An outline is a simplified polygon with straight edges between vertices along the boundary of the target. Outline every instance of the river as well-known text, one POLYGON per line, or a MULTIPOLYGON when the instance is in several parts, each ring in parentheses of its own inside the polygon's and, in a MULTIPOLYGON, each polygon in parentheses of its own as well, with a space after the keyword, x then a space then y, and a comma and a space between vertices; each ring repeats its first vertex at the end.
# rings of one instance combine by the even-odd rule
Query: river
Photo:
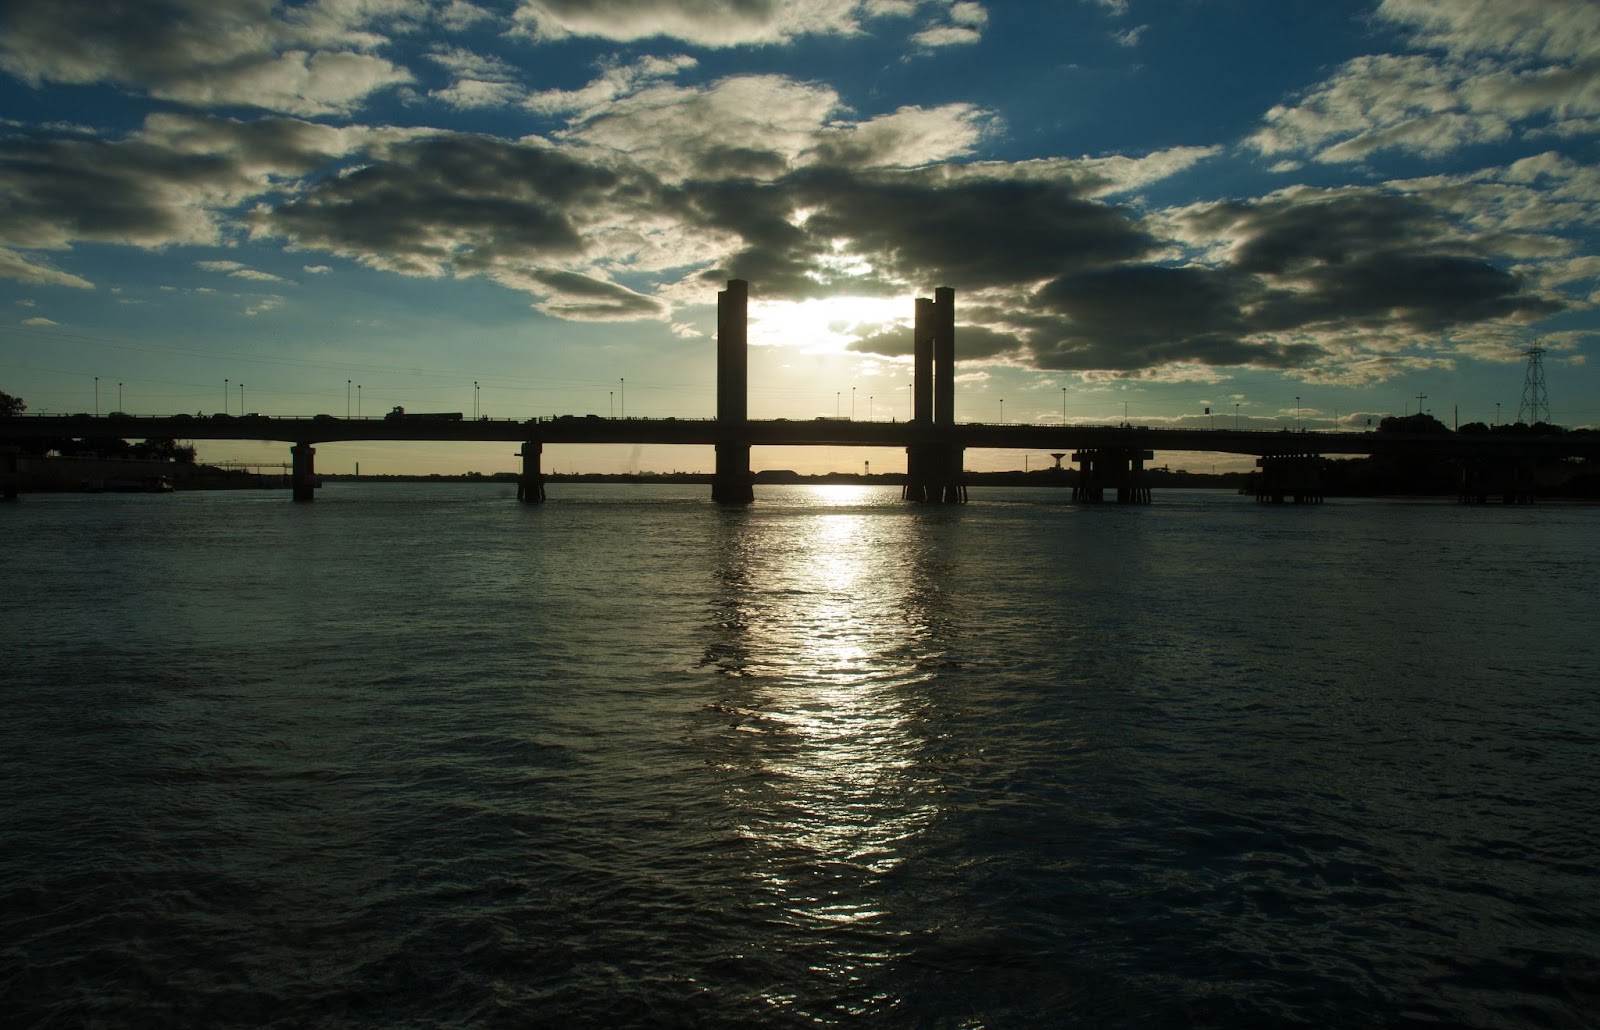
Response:
POLYGON ((1209 492, 1161 493, 1149 507, 1077 507, 1060 491, 975 489, 967 506, 910 507, 882 487, 759 487, 751 509, 717 510, 704 487, 555 485, 545 506, 517 505, 510 484, 337 484, 298 506, 282 491, 30 497, 0 508, 0 771, 0 1005, 13 1025, 541 1025, 1246 1026, 1321 1024, 1591 1027, 1600 1008, 1600 649, 1593 589, 1600 578, 1600 507, 1340 501, 1302 509, 1209 492))

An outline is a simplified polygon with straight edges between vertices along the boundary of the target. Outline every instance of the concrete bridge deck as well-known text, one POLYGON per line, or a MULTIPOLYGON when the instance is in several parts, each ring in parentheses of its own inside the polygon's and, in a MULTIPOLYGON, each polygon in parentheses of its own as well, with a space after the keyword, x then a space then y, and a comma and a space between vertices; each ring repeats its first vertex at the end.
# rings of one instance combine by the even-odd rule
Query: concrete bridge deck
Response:
MULTIPOLYGON (((1310 453, 1326 455, 1506 456, 1600 458, 1600 434, 1537 435, 1523 432, 1425 434, 1261 431, 1088 425, 961 423, 946 426, 830 418, 813 420, 755 419, 746 422, 740 435, 753 446, 846 446, 902 448, 920 443, 939 443, 974 448, 1062 451, 1103 448, 1133 448, 1164 452, 1210 452, 1261 456, 1310 453)), ((520 442, 534 440, 544 444, 632 444, 715 445, 724 428, 714 419, 566 416, 531 419, 446 420, 277 416, 145 416, 25 415, 0 420, 0 441, 106 437, 130 439, 259 440, 311 445, 355 441, 520 442)))

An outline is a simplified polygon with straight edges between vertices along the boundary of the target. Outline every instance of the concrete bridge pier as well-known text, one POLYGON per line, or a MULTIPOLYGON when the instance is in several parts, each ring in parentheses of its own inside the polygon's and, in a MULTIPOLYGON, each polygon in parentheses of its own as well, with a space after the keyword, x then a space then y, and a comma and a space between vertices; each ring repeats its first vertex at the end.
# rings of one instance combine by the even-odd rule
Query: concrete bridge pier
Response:
POLYGON ((542 444, 538 441, 525 441, 518 456, 522 458, 522 467, 517 482, 517 501, 525 503, 540 503, 546 500, 545 483, 541 468, 542 444))
POLYGON ((1073 491, 1073 501, 1083 503, 1104 503, 1106 487, 1115 489, 1115 501, 1119 504, 1150 504, 1153 497, 1144 475, 1144 462, 1153 458, 1153 451, 1133 448, 1092 448, 1072 453, 1072 460, 1078 463, 1078 480, 1073 491))
POLYGON ((1504 504, 1531 504, 1534 500, 1534 471, 1532 462, 1516 458, 1496 458, 1469 457, 1461 459, 1461 483, 1459 501, 1465 504, 1486 504, 1492 496, 1498 496, 1504 504))
POLYGON ((940 286, 933 297, 915 300, 913 330, 913 422, 932 438, 907 446, 907 478, 901 494, 907 500, 936 503, 963 503, 969 499, 964 477, 964 446, 943 441, 954 431, 955 332, 954 289, 940 286))
POLYGON ((1079 503, 1102 503, 1104 498, 1104 486, 1102 478, 1101 455, 1097 450, 1084 450, 1072 453, 1071 458, 1078 466, 1077 480, 1073 488, 1072 501, 1079 503))
POLYGON ((0 448, 0 500, 15 501, 19 496, 19 448, 0 448))
POLYGON ((968 499, 968 492, 964 477, 964 448, 958 445, 921 443, 907 446, 907 477, 902 489, 902 499, 926 503, 965 503, 968 499))
POLYGON ((1294 504, 1321 504, 1324 498, 1321 472, 1323 459, 1315 453, 1266 455, 1257 460, 1259 471, 1256 476, 1256 498, 1259 503, 1282 503, 1291 498, 1294 504))
POLYGON ((292 499, 297 502, 309 502, 313 500, 316 484, 314 468, 314 447, 308 443, 296 443, 291 448, 292 459, 291 472, 292 499))
POLYGON ((712 496, 715 503, 727 505, 746 505, 754 502, 753 479, 750 468, 750 445, 741 441, 719 442, 715 446, 715 467, 712 489, 712 496))

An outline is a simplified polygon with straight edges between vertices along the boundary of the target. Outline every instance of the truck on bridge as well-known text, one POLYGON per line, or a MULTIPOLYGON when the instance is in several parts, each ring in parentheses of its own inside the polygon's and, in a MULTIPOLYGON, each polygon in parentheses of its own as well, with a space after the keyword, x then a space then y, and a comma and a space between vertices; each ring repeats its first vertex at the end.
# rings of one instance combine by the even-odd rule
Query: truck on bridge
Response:
POLYGON ((416 412, 406 412, 402 406, 396 406, 385 416, 385 420, 402 421, 460 421, 463 417, 462 412, 432 412, 428 413, 416 412))

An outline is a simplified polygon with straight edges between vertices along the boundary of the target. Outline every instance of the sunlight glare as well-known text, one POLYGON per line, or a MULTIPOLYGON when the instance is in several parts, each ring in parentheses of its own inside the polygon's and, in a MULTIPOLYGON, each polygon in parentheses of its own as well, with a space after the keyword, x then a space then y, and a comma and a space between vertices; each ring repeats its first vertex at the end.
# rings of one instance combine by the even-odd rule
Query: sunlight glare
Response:
POLYGON ((809 299, 801 301, 764 301, 752 299, 750 307, 749 343, 754 346, 793 348, 805 354, 846 354, 850 344, 865 335, 893 326, 909 325, 914 311, 914 299, 910 294, 900 297, 838 297, 809 299))

